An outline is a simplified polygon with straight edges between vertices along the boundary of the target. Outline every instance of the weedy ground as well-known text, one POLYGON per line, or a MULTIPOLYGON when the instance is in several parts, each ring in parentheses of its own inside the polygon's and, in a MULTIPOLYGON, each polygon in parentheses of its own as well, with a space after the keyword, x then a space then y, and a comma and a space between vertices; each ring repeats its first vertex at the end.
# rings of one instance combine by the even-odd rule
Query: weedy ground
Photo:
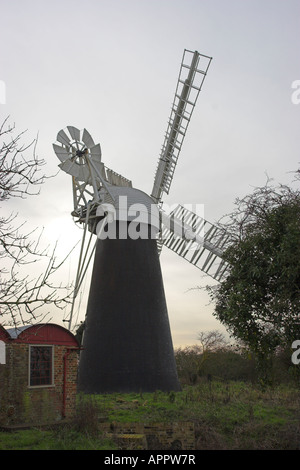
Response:
POLYGON ((79 395, 77 415, 74 423, 51 429, 32 429, 10 433, 0 432, 0 450, 9 449, 63 449, 67 450, 82 449, 117 449, 116 444, 99 431, 99 421, 118 422, 155 422, 192 421, 195 426, 195 449, 217 449, 286 450, 300 450, 300 390, 289 386, 280 386, 262 389, 257 386, 242 382, 232 382, 226 383, 214 381, 210 382, 204 381, 196 385, 186 387, 180 392, 165 393, 158 391, 153 393, 109 394, 87 396, 79 395))

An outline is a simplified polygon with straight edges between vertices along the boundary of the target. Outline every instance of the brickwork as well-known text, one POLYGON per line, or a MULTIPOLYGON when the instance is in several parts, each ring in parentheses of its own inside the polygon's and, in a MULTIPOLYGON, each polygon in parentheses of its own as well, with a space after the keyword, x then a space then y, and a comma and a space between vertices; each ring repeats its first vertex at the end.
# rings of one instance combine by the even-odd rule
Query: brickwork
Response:
POLYGON ((127 448, 133 445, 134 439, 130 437, 136 436, 137 445, 149 450, 195 450, 195 434, 194 423, 190 422, 173 422, 169 423, 152 423, 148 424, 138 423, 100 423, 100 429, 105 433, 112 436, 123 448, 127 448))
POLYGON ((29 352, 30 344, 14 341, 10 341, 6 346, 6 364, 0 364, 0 425, 5 426, 19 424, 41 424, 53 422, 66 418, 70 418, 74 415, 76 406, 77 373, 78 357, 78 349, 69 347, 68 345, 51 345, 53 349, 53 384, 48 386, 41 386, 31 387, 29 384, 29 352))

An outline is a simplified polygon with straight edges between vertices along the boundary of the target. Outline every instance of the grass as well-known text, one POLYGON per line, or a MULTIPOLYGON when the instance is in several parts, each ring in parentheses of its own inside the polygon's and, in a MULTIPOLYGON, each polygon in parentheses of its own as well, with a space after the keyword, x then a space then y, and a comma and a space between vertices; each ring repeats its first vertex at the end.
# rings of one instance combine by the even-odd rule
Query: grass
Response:
POLYGON ((55 440, 51 431, 45 431, 38 429, 28 429, 30 430, 25 430, 13 432, 0 432, 0 450, 50 450, 55 443, 55 440))
POLYGON ((45 431, 41 429, 33 429, 11 432, 0 432, 0 450, 102 450, 117 449, 116 445, 110 440, 102 436, 91 436, 88 434, 83 432, 79 432, 67 426, 54 431, 55 430, 49 430, 45 431))
POLYGON ((108 422, 141 422, 145 423, 179 421, 193 421, 195 425, 195 433, 196 449, 300 449, 300 404, 299 389, 288 386, 281 386, 264 390, 243 382, 231 382, 226 384, 219 382, 204 382, 197 385, 186 387, 180 392, 164 393, 160 391, 153 393, 110 394, 78 397, 78 414, 74 424, 48 431, 36 429, 11 433, 0 433, 0 450, 9 449, 59 449, 63 450, 86 449, 117 449, 116 444, 99 433, 98 425, 99 419, 108 422))

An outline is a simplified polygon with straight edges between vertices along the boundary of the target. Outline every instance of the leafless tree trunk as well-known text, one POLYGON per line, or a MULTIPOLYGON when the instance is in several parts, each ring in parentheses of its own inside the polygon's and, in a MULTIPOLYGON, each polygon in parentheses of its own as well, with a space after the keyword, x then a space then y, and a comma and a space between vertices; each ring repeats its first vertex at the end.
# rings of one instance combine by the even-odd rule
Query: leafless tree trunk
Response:
MULTIPOLYGON (((9 216, 0 216, 0 322, 15 325, 45 320, 49 312, 48 309, 50 305, 56 308, 63 309, 71 300, 71 286, 56 284, 54 280, 57 272, 66 259, 58 262, 55 254, 56 246, 45 249, 41 248, 42 231, 35 230, 24 233, 26 223, 19 223, 17 215, 10 214, 9 216), (34 278, 29 277, 29 267, 38 262, 44 267, 44 271, 34 278)), ((22 144, 23 131, 15 136, 15 126, 10 126, 6 118, 0 127, 0 209, 12 198, 25 198, 29 196, 38 195, 41 186, 47 177, 42 171, 45 162, 36 155, 36 140, 27 145, 22 144)))

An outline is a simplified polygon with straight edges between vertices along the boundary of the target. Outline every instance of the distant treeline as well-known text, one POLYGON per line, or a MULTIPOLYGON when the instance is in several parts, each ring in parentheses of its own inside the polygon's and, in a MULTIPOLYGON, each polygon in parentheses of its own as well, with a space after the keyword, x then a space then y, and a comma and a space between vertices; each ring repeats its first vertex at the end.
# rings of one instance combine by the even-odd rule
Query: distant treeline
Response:
POLYGON ((205 348, 201 345, 196 345, 183 348, 176 348, 175 355, 179 379, 182 385, 189 384, 195 384, 204 378, 211 380, 237 380, 248 381, 254 383, 266 383, 270 384, 291 383, 299 383, 299 372, 300 365, 294 365, 291 360, 291 350, 279 350, 271 356, 266 357, 264 361, 245 349, 236 346, 222 345, 218 346, 214 349, 205 348))

